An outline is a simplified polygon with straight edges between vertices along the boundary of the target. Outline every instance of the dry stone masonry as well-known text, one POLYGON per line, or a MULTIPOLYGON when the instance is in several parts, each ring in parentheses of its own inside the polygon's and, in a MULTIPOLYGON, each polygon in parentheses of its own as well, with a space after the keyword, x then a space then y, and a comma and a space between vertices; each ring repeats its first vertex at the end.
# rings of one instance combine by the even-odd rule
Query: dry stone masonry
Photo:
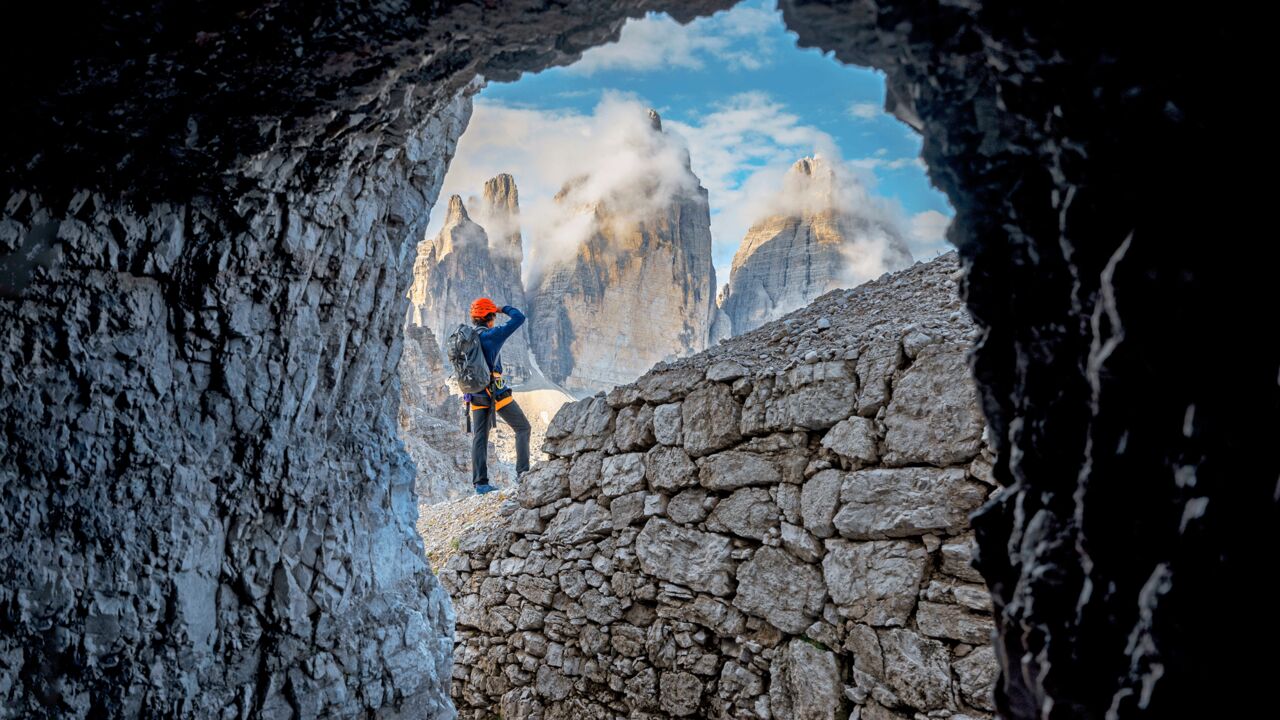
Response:
POLYGON ((832 718, 991 717, 995 671, 990 596, 970 562, 973 541, 967 516, 995 492, 977 399, 965 360, 974 330, 956 295, 954 253, 853 290, 829 293, 808 308, 698 356, 657 367, 634 384, 566 406, 551 424, 544 448, 554 459, 535 467, 502 510, 506 520, 464 536, 441 575, 458 612, 453 694, 462 718, 832 718))

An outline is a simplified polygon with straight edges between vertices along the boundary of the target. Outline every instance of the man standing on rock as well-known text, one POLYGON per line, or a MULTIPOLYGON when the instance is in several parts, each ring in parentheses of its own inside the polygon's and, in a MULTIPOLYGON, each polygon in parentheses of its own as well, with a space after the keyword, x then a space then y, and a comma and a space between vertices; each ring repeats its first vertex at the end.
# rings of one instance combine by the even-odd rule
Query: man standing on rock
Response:
POLYGON ((516 438, 516 468, 517 478, 529 468, 529 446, 531 426, 503 379, 500 352, 502 345, 526 320, 521 311, 510 305, 498 308, 492 300, 482 297, 472 303, 470 315, 473 323, 478 327, 482 352, 492 372, 492 381, 483 393, 473 393, 466 396, 471 411, 473 483, 479 495, 497 490, 489 481, 487 463, 487 446, 490 430, 499 415, 513 430, 516 438), (496 315, 500 312, 510 319, 501 326, 494 326, 496 315))

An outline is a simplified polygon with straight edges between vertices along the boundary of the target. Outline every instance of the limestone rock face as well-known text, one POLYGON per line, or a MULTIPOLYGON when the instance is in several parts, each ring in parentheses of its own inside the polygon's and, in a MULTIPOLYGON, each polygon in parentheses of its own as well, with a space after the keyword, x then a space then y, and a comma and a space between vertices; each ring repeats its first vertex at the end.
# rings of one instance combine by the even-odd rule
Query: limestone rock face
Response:
POLYGON ((650 520, 636 539, 636 554, 642 566, 649 574, 716 595, 729 594, 728 572, 731 568, 730 559, 731 540, 722 536, 686 529, 662 519, 650 520))
POLYGON ((799 560, 784 551, 770 547, 763 547, 750 560, 742 564, 738 592, 735 599, 735 606, 747 613, 765 618, 774 627, 791 634, 801 634, 817 619, 827 595, 820 571, 813 565, 799 560))
MULTIPOLYGON (((454 609, 428 566, 415 530, 415 484, 430 493, 449 485, 458 469, 449 431, 414 411, 400 417, 402 355, 425 358, 433 341, 426 333, 401 340, 413 238, 421 235, 444 174, 441 167, 470 115, 470 97, 436 88, 415 96, 397 111, 401 140, 383 153, 367 154, 381 132, 359 129, 292 143, 228 166, 217 197, 182 189, 188 172, 173 170, 170 186, 121 195, 106 187, 65 195, 0 186, 4 227, 33 243, 53 243, 59 259, 19 286, 6 279, 0 302, 6 347, 28 347, 27 355, 0 358, 5 417, 26 417, 0 434, 0 526, 5 566, 0 605, 11 609, 0 633, 0 717, 174 716, 268 718, 390 716, 449 718, 454 609), (418 476, 396 433, 398 421, 432 439, 432 448, 409 448, 425 465, 445 473, 438 481, 418 476), (333 153, 324 163, 310 165, 304 149, 315 144, 333 153), (69 352, 36 337, 69 341, 69 352)), ((423 408, 439 407, 438 383, 427 378, 407 392, 423 408)), ((218 132, 218 119, 206 116, 194 138, 218 132)), ((416 369, 433 378, 436 368, 425 359, 416 369)))
MULTIPOLYGON (((483 226, 472 219, 459 195, 450 197, 445 222, 436 236, 419 243, 409 295, 410 301, 409 324, 429 326, 442 344, 458 325, 470 323, 470 305, 477 297, 490 297, 498 306, 513 305, 529 314, 521 277, 521 243, 518 222, 518 198, 514 180, 508 175, 499 175, 486 183, 483 198, 479 200, 481 216, 496 230, 492 238, 483 226)), ((511 385, 521 385, 536 379, 535 362, 530 356, 528 323, 504 343, 500 358, 511 385)), ((506 320, 499 314, 498 325, 506 320)))
MULTIPOLYGON (((636 197, 649 197, 669 180, 646 179, 611 196, 583 203, 578 189, 590 184, 590 178, 580 178, 568 183, 555 200, 592 228, 573 256, 546 267, 529 290, 537 332, 532 337, 539 364, 548 377, 576 394, 586 394, 635 380, 657 362, 704 350, 708 346, 716 317, 716 280, 711 255, 710 215, 706 191, 686 164, 685 176, 665 203, 634 207, 636 197)), ((661 126, 654 112, 652 133, 661 137, 661 126)))
POLYGON ((762 488, 742 488, 718 503, 707 522, 708 528, 717 531, 728 531, 737 536, 750 538, 761 541, 768 537, 777 535, 780 511, 776 503, 772 500, 769 492, 762 488))
POLYGON ((450 393, 445 365, 435 338, 428 326, 407 326, 400 364, 401 380, 401 399, 399 411, 399 434, 416 467, 415 487, 420 503, 434 503, 472 492, 470 476, 470 436, 465 433, 464 412, 457 398, 450 393))
POLYGON ((953 356, 939 363, 930 348, 965 348, 974 330, 964 314, 955 312, 954 255, 846 291, 697 355, 661 364, 634 383, 565 406, 551 423, 546 448, 553 457, 527 474, 513 501, 498 498, 486 501, 510 517, 459 537, 459 550, 440 574, 464 617, 457 636, 453 693, 463 717, 478 720, 518 707, 522 717, 659 717, 748 718, 940 717, 991 718, 989 696, 996 670, 989 643, 993 608, 986 588, 973 582, 971 538, 965 514, 995 490, 968 474, 991 455, 979 430, 977 450, 929 455, 942 466, 889 466, 882 450, 891 431, 897 448, 933 449, 939 428, 953 427, 977 401, 957 387, 940 404, 915 401, 921 390, 955 382, 953 356), (889 407, 910 415, 910 421, 888 425, 889 407), (865 402, 880 405, 871 418, 857 414, 865 402), (921 333, 939 342, 917 346, 921 333), (865 354, 867 373, 854 374, 865 354))
POLYGON ((874 626, 904 626, 916 608, 916 591, 923 581, 928 554, 923 546, 904 541, 881 541, 854 543, 841 540, 832 540, 827 542, 827 553, 823 561, 823 572, 833 599, 849 618, 874 626))
POLYGON ((994 711, 993 687, 996 680, 996 667, 993 648, 989 647, 979 647, 954 664, 958 682, 962 695, 966 701, 975 707, 994 711))
POLYGON ((477 221, 487 232, 490 242, 490 249, 496 264, 508 270, 515 269, 518 274, 523 258, 523 251, 519 220, 520 209, 517 184, 514 177, 506 173, 502 173, 485 182, 482 195, 477 204, 477 221))
POLYGON ((797 161, 783 181, 784 213, 763 218, 750 228, 733 259, 730 279, 719 305, 730 320, 733 334, 744 333, 805 305, 832 289, 852 286, 886 271, 901 269, 912 261, 904 241, 890 225, 868 214, 858 215, 841 198, 842 181, 822 158, 804 158, 797 161))
POLYGON ((909 630, 893 629, 880 633, 880 637, 889 689, 902 701, 913 707, 925 707, 948 702, 953 696, 950 668, 950 652, 945 644, 939 641, 923 637, 909 630))
POLYGON ((799 720, 837 720, 843 692, 839 669, 835 654, 800 639, 794 639, 778 651, 770 667, 770 675, 775 680, 770 690, 771 709, 775 717, 799 720))
POLYGON ((963 463, 977 456, 985 424, 977 408, 975 389, 970 381, 965 346, 948 347, 934 344, 925 348, 916 355, 911 372, 905 374, 895 390, 885 418, 886 465, 928 464, 938 466, 963 463))
POLYGON ((844 481, 841 492, 842 508, 835 516, 833 522, 837 530, 845 537, 859 539, 905 537, 933 531, 958 534, 968 527, 968 513, 977 508, 989 496, 989 489, 967 477, 967 469, 958 467, 941 469, 912 467, 889 469, 869 469, 852 472, 844 481))

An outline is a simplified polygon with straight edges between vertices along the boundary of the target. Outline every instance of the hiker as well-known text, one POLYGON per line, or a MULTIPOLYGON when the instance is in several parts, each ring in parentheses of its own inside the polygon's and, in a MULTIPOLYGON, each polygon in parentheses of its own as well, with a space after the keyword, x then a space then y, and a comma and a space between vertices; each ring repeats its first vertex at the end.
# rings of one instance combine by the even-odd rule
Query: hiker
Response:
POLYGON ((529 445, 531 426, 503 379, 500 352, 502 345, 525 321, 525 316, 519 309, 508 305, 499 309, 491 299, 482 297, 473 302, 470 314, 473 323, 477 328, 484 358, 490 368, 492 377, 488 387, 481 392, 466 395, 472 432, 472 480, 478 494, 484 494, 498 489, 489 482, 487 463, 487 445, 491 427, 496 425, 496 417, 500 417, 516 432, 516 468, 517 478, 529 468, 529 445), (509 317, 508 322, 495 328, 495 317, 500 312, 509 317))

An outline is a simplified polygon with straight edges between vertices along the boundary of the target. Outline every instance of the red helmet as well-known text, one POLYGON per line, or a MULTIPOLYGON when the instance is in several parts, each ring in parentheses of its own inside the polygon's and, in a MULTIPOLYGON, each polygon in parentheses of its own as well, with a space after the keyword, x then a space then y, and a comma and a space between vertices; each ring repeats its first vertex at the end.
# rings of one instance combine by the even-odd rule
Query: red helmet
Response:
POLYGON ((472 303, 470 312, 472 319, 481 319, 489 315, 498 313, 499 309, 493 301, 488 298, 482 297, 477 299, 472 303))

